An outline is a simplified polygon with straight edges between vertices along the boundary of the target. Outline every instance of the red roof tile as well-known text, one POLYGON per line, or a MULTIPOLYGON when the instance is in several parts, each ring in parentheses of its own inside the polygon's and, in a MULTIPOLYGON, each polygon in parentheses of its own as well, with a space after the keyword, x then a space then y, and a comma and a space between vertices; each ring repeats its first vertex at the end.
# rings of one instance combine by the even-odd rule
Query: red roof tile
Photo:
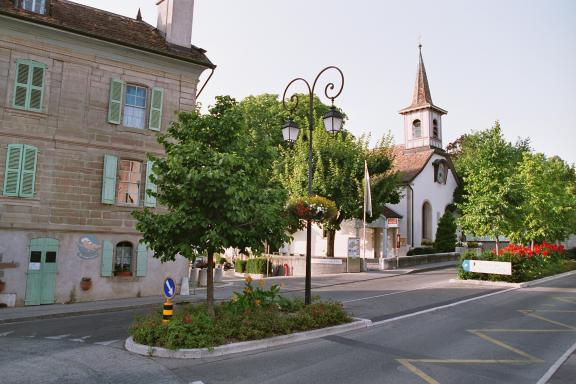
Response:
POLYGON ((0 14, 14 17, 68 31, 130 47, 171 57, 201 65, 210 68, 216 68, 206 56, 204 50, 193 45, 189 48, 169 44, 156 28, 142 21, 104 11, 65 0, 49 0, 46 15, 26 11, 15 7, 13 0, 0 0, 0 14))

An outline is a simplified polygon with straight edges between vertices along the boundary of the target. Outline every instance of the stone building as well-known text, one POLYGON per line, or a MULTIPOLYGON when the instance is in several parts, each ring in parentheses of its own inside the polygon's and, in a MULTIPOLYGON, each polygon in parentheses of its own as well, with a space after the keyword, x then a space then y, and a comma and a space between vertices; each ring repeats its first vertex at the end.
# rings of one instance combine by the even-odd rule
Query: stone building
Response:
POLYGON ((194 109, 201 72, 215 67, 200 48, 191 45, 193 0, 163 0, 158 2, 158 25, 154 27, 141 20, 140 14, 134 19, 63 0, 0 0, 0 269, 0 278, 7 284, 0 300, 11 305, 33 305, 76 300, 81 301, 160 294, 163 278, 170 276, 178 280, 187 274, 187 261, 181 257, 172 263, 161 264, 141 241, 130 212, 145 207, 155 207, 156 203, 144 190, 156 188, 150 181, 151 164, 146 154, 162 155, 162 148, 156 141, 156 135, 166 130, 176 111, 194 109), (85 291, 80 289, 81 278, 91 278, 92 287, 85 291))

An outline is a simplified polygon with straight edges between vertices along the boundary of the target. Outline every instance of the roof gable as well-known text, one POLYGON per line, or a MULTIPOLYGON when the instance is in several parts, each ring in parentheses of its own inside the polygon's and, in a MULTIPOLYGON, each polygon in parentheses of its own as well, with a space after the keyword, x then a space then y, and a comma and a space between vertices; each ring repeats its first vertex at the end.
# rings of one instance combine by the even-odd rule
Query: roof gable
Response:
POLYGON ((206 56, 204 50, 193 45, 189 48, 176 46, 168 43, 158 30, 145 22, 65 0, 50 0, 45 14, 39 14, 23 10, 15 6, 13 0, 0 0, 0 14, 59 29, 142 50, 194 63, 209 68, 216 68, 206 56))

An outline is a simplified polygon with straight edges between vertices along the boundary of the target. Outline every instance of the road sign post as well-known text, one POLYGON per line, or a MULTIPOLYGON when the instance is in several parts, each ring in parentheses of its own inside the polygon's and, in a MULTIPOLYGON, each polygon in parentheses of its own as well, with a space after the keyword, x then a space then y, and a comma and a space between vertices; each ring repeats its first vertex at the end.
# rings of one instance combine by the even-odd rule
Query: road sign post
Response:
POLYGON ((166 298, 166 300, 163 306, 163 318, 162 322, 165 324, 169 323, 173 315, 173 304, 172 300, 175 295, 176 291, 175 283, 172 278, 169 277, 164 280, 163 288, 163 292, 166 298))

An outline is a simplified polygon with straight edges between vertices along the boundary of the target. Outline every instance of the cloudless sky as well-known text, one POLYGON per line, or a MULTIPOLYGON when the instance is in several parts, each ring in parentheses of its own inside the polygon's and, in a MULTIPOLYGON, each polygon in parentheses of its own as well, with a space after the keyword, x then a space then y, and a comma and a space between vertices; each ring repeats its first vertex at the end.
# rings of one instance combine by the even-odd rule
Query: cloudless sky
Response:
MULTIPOLYGON (((530 137, 534 149, 549 156, 556 155, 571 163, 576 163, 576 0, 491 0, 475 1, 453 0, 355 0, 195 0, 192 43, 207 50, 208 57, 219 67, 198 101, 205 105, 213 104, 215 95, 228 94, 240 100, 246 96, 267 93, 281 94, 289 81, 296 77, 304 77, 311 82, 321 69, 329 65, 341 67, 345 77, 345 88, 335 104, 343 109, 349 117, 347 128, 356 134, 371 133, 374 142, 387 131, 391 131, 397 143, 404 143, 403 121, 397 110, 410 105, 418 60, 418 37, 422 36, 422 50, 434 104, 449 111, 443 118, 443 141, 444 147, 464 133, 491 127, 495 120, 500 120, 505 136, 513 142, 519 137, 530 137)), ((156 26, 156 0, 75 0, 81 3, 133 18, 141 7, 144 21, 156 26)), ((337 80, 337 76, 325 75, 325 81, 337 80)))

